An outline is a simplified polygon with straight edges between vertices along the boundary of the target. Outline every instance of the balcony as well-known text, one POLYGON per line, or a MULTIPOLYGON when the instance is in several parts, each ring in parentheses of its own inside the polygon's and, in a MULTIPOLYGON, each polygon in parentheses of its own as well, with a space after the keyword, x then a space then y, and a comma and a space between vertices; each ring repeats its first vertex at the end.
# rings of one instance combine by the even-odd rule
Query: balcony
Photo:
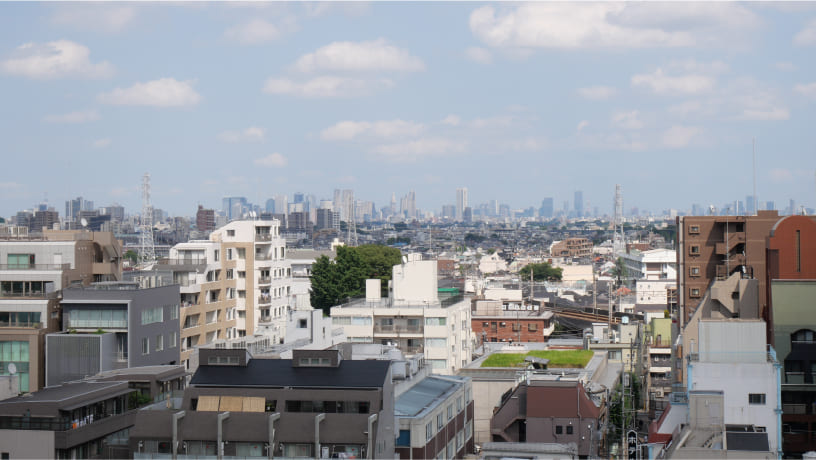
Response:
POLYGON ((262 295, 258 297, 258 304, 261 305, 267 304, 271 304, 272 299, 271 295, 262 295))
POLYGON ((0 271, 28 270, 51 271, 57 271, 61 270, 70 269, 70 264, 66 263, 64 264, 0 264, 0 271))
POLYGON ((716 247, 715 249, 717 254, 722 255, 732 251, 737 245, 746 243, 746 237, 744 232, 738 232, 729 234, 727 242, 716 243, 716 247))
POLYGON ((782 406, 783 414, 788 415, 808 415, 808 404, 783 404, 782 406))
POLYGON ((375 324, 373 330, 374 333, 390 333, 403 334, 401 333, 410 334, 422 334, 424 330, 423 326, 419 325, 415 326, 401 325, 398 324, 392 325, 375 324))
POLYGON ((29 299, 56 299, 58 296, 56 292, 32 291, 22 291, 8 290, 2 289, 4 290, 0 290, 0 297, 21 297, 29 299))
POLYGON ((268 242, 272 240, 272 236, 271 233, 256 233, 255 236, 255 241, 258 242, 268 242))
POLYGON ((38 329, 42 327, 42 322, 16 321, 0 321, 0 327, 8 327, 29 328, 33 328, 38 329))
POLYGON ((271 255, 267 254, 256 253, 254 257, 256 261, 266 261, 273 260, 273 258, 271 255))
POLYGON ((271 277, 259 277, 258 280, 258 284, 271 284, 271 277))

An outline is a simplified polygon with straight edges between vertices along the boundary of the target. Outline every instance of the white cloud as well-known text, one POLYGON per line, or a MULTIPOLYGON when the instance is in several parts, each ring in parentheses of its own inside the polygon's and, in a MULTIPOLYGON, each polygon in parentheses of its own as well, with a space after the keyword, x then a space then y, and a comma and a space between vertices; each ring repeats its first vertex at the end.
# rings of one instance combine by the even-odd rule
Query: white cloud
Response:
POLYGON ((164 107, 176 107, 194 105, 200 101, 201 97, 193 88, 194 81, 179 81, 172 78, 163 78, 143 83, 137 83, 128 88, 117 88, 110 92, 98 95, 98 100, 103 103, 115 105, 130 105, 164 107))
POLYGON ((286 157, 278 153, 274 153, 254 160, 254 164, 261 166, 270 167, 283 167, 287 165, 288 161, 286 157))
POLYGON ((273 24, 263 19, 257 18, 243 24, 233 26, 226 30, 224 34, 225 38, 244 44, 258 44, 273 41, 278 39, 285 34, 296 30, 297 26, 293 18, 288 18, 278 25, 273 24))
POLYGON ((397 120, 377 121, 372 122, 362 121, 342 121, 322 131, 320 137, 325 140, 352 140, 358 137, 367 137, 388 139, 389 138, 409 136, 415 136, 422 132, 425 128, 423 124, 396 119, 397 120))
POLYGON ((441 138, 423 138, 406 142, 381 145, 375 148, 375 152, 393 161, 408 162, 414 161, 423 156, 442 155, 456 154, 464 152, 467 146, 464 142, 441 138))
POLYGON ((310 1, 301 3, 306 11, 307 15, 314 17, 321 16, 331 13, 339 12, 347 16, 360 16, 369 12, 371 8, 368 2, 358 1, 347 2, 333 1, 320 1, 314 2, 310 1))
POLYGON ((510 150, 517 151, 541 151, 545 149, 550 145, 547 139, 535 137, 527 137, 525 138, 512 140, 504 143, 504 147, 510 150))
POLYGON ((76 124, 99 120, 99 116, 97 110, 85 110, 83 111, 77 111, 56 115, 47 115, 43 120, 50 123, 55 123, 76 124))
POLYGON ((690 126, 674 125, 663 133, 662 140, 664 146, 675 149, 688 146, 694 138, 701 132, 700 128, 690 126))
POLYGON ((737 119, 748 120, 773 121, 786 120, 790 118, 790 112, 779 96, 776 89, 752 78, 742 78, 729 82, 727 95, 729 99, 728 103, 732 105, 737 119))
POLYGON ((769 171, 769 175, 772 181, 778 183, 790 183, 794 179, 791 171, 787 169, 780 168, 776 168, 769 171))
POLYGON ((16 49, 13 57, 2 62, 0 67, 4 73, 39 79, 52 79, 70 77, 93 78, 105 78, 111 76, 115 70, 109 62, 92 63, 89 58, 90 52, 88 48, 80 44, 67 40, 58 40, 43 44, 29 43, 20 46, 16 49))
POLYGON ((796 70, 797 66, 791 62, 787 61, 779 61, 774 64, 774 67, 778 70, 786 72, 791 72, 796 70))
POLYGON ((475 62, 483 64, 490 64, 492 61, 492 53, 488 49, 480 47, 470 47, 466 49, 465 54, 468 59, 475 62))
POLYGON ((458 115, 450 114, 441 121, 442 124, 445 125, 453 126, 457 126, 461 123, 461 119, 458 115))
POLYGON ((107 32, 118 32, 131 23, 136 16, 136 9, 132 6, 117 4, 91 2, 83 4, 60 5, 51 18, 51 22, 58 25, 67 25, 85 31, 89 29, 100 30, 107 32))
POLYGON ((0 190, 9 190, 22 188, 22 185, 18 183, 14 182, 0 182, 0 190))
POLYGON ((468 123, 471 127, 479 129, 498 127, 506 127, 510 126, 514 122, 514 118, 510 116, 494 116, 496 117, 483 118, 479 118, 475 119, 468 123))
POLYGON ((301 82, 286 78, 271 78, 266 81, 263 91, 269 94, 280 94, 311 98, 336 98, 353 97, 368 94, 377 89, 393 87, 393 81, 385 79, 372 80, 332 76, 320 76, 301 82))
POLYGON ((242 130, 229 130, 221 132, 217 138, 223 142, 231 143, 250 142, 260 142, 264 140, 265 136, 265 129, 258 127, 252 126, 242 130))
POLYGON ((731 44, 761 24, 758 16, 741 5, 733 3, 704 4, 612 2, 584 3, 531 2, 512 7, 484 6, 472 11, 469 22, 471 32, 488 46, 514 48, 602 48, 687 47, 705 44, 721 45, 725 39, 731 44))
POLYGON ((612 119, 613 123, 618 127, 625 129, 635 130, 643 128, 644 124, 639 118, 639 111, 635 110, 627 112, 617 112, 613 114, 612 119))
POLYGON ((738 117, 740 119, 748 120, 771 121, 786 120, 790 118, 790 113, 788 109, 783 107, 763 107, 759 108, 753 107, 746 107, 738 117))
POLYGON ((671 76, 666 74, 661 67, 656 70, 656 71, 650 74, 638 74, 631 77, 631 82, 632 86, 636 86, 645 87, 658 94, 671 93, 679 93, 692 94, 710 91, 714 88, 715 83, 715 79, 711 76, 699 74, 690 74, 678 76, 671 76))
POLYGON ((586 99, 595 100, 603 100, 611 98, 617 94, 617 89, 613 87, 605 86, 590 86, 592 87, 579 88, 577 91, 580 96, 586 99))
POLYGON ((816 82, 805 84, 798 84, 794 86, 794 91, 807 97, 816 97, 816 82))
POLYGON ((816 45, 816 19, 809 22, 803 29, 796 34, 792 42, 797 45, 804 46, 816 45))
POLYGON ((94 148, 103 149, 109 147, 111 143, 111 139, 107 138, 103 138, 103 139, 94 140, 92 144, 94 148))
POLYGON ((296 71, 307 73, 325 71, 344 71, 361 72, 384 71, 422 71, 425 67, 421 59, 410 54, 407 50, 398 48, 390 44, 383 38, 371 41, 352 42, 348 41, 332 43, 300 57, 293 66, 296 71))
POLYGON ((583 120, 579 122, 576 129, 579 132, 583 131, 582 130, 590 125, 590 122, 586 120, 583 120))

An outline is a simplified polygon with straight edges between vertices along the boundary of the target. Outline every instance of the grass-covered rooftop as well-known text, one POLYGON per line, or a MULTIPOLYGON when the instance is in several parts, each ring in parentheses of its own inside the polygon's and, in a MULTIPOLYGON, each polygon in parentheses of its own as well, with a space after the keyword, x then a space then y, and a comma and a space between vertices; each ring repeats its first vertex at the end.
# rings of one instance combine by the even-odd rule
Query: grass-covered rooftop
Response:
POLYGON ((481 367, 512 367, 525 368, 527 364, 524 360, 527 356, 549 359, 548 368, 584 368, 593 356, 594 352, 590 350, 537 350, 526 353, 495 353, 488 357, 481 365, 481 367))

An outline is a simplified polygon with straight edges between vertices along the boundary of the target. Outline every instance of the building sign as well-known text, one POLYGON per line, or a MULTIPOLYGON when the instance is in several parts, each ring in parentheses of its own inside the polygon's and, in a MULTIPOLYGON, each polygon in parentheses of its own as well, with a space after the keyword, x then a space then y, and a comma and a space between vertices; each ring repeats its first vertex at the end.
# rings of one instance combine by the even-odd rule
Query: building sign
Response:
POLYGON ((628 459, 633 459, 633 460, 638 458, 638 441, 637 432, 634 430, 630 430, 627 434, 627 455, 628 459))

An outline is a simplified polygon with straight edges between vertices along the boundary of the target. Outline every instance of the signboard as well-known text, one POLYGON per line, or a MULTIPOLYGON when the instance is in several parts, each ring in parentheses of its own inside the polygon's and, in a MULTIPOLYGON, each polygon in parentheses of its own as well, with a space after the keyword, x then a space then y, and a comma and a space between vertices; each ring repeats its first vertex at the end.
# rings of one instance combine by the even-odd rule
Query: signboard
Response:
POLYGON ((637 432, 634 430, 630 430, 627 434, 627 458, 633 460, 638 458, 638 441, 637 432))

